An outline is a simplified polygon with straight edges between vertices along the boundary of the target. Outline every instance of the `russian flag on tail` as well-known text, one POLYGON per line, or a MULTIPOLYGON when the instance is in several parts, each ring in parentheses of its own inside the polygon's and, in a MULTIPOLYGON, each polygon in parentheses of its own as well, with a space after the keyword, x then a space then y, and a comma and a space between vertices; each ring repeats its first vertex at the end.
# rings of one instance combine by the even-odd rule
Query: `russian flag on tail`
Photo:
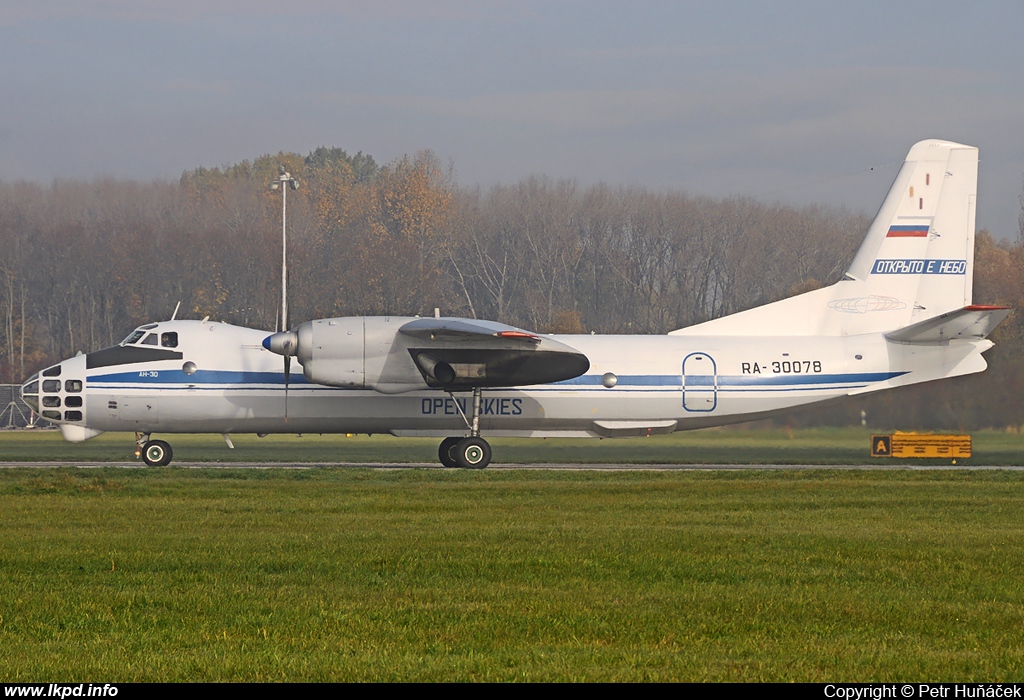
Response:
POLYGON ((926 223, 919 225, 892 225, 889 229, 886 238, 892 238, 915 237, 927 237, 929 233, 929 227, 926 223))

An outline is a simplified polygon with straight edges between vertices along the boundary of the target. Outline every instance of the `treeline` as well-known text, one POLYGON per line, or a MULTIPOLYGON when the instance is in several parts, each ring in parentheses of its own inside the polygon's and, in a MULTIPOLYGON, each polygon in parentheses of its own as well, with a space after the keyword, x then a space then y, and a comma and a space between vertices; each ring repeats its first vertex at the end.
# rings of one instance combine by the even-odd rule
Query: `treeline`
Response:
MULTIPOLYGON (((56 181, 49 186, 0 182, 0 381, 15 382, 57 359, 115 344, 140 323, 168 318, 180 301, 178 317, 209 318, 252 327, 275 329, 280 305, 281 193, 267 188, 282 166, 301 183, 288 194, 290 326, 312 318, 362 314, 427 315, 437 306, 444 313, 497 320, 543 332, 661 333, 835 282, 843 272, 869 224, 868 218, 832 208, 773 206, 742 198, 716 199, 636 188, 588 187, 536 177, 486 190, 456 188, 451 170, 428 151, 380 167, 371 156, 322 147, 305 156, 286 152, 225 167, 187 171, 178 182, 56 181)), ((1024 348, 1021 323, 1012 318, 996 332, 991 372, 919 397, 902 391, 909 404, 872 403, 872 415, 900 410, 915 424, 963 419, 971 425, 1022 425, 1024 413, 1007 389, 1017 385, 1024 348)), ((977 240, 976 298, 979 302, 1016 304, 1024 295, 1021 245, 997 243, 983 232, 977 240)), ((849 421, 852 406, 815 412, 813 420, 849 421)))

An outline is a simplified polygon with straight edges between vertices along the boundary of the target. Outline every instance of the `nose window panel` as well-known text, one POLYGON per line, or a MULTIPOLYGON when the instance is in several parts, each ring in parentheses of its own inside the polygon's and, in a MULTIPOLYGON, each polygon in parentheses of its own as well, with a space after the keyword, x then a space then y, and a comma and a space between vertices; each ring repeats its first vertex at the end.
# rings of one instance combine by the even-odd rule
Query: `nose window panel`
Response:
POLYGON ((68 421, 80 421, 83 419, 83 415, 81 411, 73 410, 65 411, 64 418, 68 421))
POLYGON ((44 392, 55 393, 61 391, 61 384, 60 380, 44 380, 42 383, 42 387, 44 392))
POLYGON ((44 407, 61 407, 61 398, 58 396, 44 396, 42 399, 42 403, 44 407))
POLYGON ((41 373, 45 377, 57 377, 61 375, 61 371, 62 369, 60 365, 56 365, 45 370, 41 373))
POLYGON ((44 410, 41 415, 45 418, 52 420, 61 420, 61 415, 60 411, 52 410, 44 410))
POLYGON ((83 400, 81 396, 68 396, 65 400, 65 406, 70 407, 83 407, 83 400))
POLYGON ((28 394, 38 394, 39 390, 39 381, 31 381, 25 385, 23 391, 23 395, 28 394))
POLYGON ((81 380, 75 380, 69 379, 65 381, 65 391, 69 393, 81 393, 83 384, 81 380))

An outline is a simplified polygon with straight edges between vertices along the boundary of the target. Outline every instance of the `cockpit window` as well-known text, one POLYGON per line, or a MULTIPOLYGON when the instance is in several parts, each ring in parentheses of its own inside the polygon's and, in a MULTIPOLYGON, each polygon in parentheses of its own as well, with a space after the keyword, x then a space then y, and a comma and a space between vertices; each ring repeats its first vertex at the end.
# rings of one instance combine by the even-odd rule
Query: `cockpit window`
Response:
POLYGON ((42 374, 45 377, 55 377, 60 376, 61 372, 61 365, 57 365, 44 370, 42 374))
POLYGON ((157 345, 157 336, 153 333, 149 333, 141 342, 142 345, 150 345, 154 346, 157 345))
POLYGON ((174 348, 178 346, 178 334, 175 332, 166 332, 161 335, 161 346, 170 348, 174 348))
POLYGON ((140 339, 145 335, 145 331, 141 330, 135 330, 127 337, 122 341, 121 345, 127 345, 136 343, 140 339))

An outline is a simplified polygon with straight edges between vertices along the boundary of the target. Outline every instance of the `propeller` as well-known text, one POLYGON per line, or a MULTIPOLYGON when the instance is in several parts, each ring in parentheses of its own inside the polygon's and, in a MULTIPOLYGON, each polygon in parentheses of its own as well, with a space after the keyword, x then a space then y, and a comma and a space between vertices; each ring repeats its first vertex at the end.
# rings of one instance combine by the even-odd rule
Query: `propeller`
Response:
POLYGON ((290 380, 291 358, 297 354, 298 348, 298 333, 294 330, 274 333, 265 338, 262 343, 263 347, 270 351, 283 356, 285 385, 285 421, 288 421, 288 392, 290 380))
MULTIPOLYGON (((287 189, 297 190, 299 184, 283 166, 279 164, 278 175, 268 184, 271 190, 282 190, 282 268, 281 291, 280 328, 288 328, 287 282, 288 278, 287 269, 287 189)), ((285 421, 288 421, 288 391, 290 376, 290 358, 296 354, 298 346, 298 335, 296 331, 292 330, 275 333, 263 340, 263 346, 271 351, 284 356, 285 396, 285 421)))

